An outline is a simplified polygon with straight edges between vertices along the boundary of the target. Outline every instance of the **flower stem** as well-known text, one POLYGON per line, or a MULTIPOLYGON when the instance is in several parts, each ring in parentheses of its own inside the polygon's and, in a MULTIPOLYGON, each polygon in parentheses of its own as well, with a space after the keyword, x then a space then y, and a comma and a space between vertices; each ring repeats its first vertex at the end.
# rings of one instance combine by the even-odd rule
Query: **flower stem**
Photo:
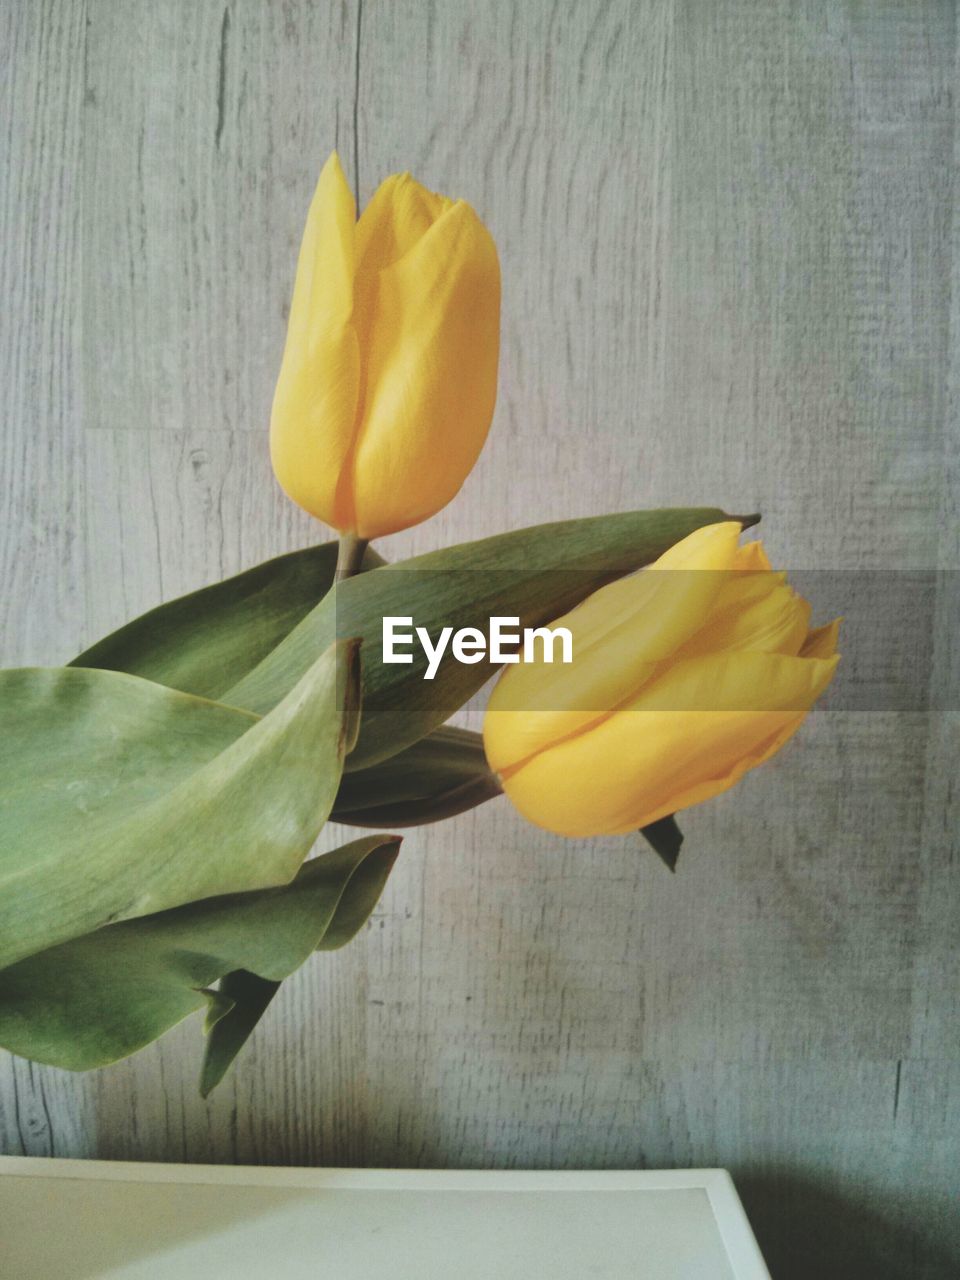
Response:
POLYGON ((359 538, 355 535, 348 533, 340 534, 336 571, 334 579, 335 583, 350 577, 358 572, 369 540, 359 538))

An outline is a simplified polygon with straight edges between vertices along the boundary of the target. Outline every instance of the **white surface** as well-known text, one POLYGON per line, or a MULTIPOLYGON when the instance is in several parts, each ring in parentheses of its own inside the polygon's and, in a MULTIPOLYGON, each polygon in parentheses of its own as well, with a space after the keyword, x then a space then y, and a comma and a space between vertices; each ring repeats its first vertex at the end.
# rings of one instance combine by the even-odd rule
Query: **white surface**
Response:
POLYGON ((0 1158, 0 1274, 7 1280, 171 1280, 202 1275, 206 1280, 295 1280, 334 1275, 340 1280, 387 1275, 393 1280, 478 1280, 495 1275, 501 1280, 583 1280, 769 1280, 729 1175, 724 1171, 550 1173, 330 1170, 166 1165, 0 1158))

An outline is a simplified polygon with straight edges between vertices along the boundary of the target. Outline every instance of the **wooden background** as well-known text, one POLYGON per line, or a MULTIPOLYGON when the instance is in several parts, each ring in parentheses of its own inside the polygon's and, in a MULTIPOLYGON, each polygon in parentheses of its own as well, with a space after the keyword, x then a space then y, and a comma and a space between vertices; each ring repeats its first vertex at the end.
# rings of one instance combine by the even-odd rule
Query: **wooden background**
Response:
MULTIPOLYGON (((550 518, 677 502, 764 510, 767 545, 789 567, 957 570, 956 312, 951 183, 956 165, 956 9, 945 0, 785 3, 768 0, 342 0, 0 0, 0 386, 0 611, 5 664, 59 663, 135 612, 318 536, 273 485, 264 436, 300 231, 318 167, 336 145, 364 201, 384 174, 407 167, 430 186, 471 199, 498 238, 505 283, 501 395, 489 446, 458 501, 434 521, 384 545, 388 557, 550 518)), ((132 1060, 86 1078, 0 1058, 0 1147, 4 1152, 188 1161, 533 1167, 729 1166, 777 1277, 948 1277, 959 1267, 960 1052, 957 1048, 956 694, 941 693, 955 673, 956 592, 944 573, 932 617, 889 607, 877 631, 929 630, 923 674, 940 710, 822 710, 778 761, 686 819, 687 846, 676 878, 628 840, 562 841, 526 828, 503 801, 409 838, 375 920, 347 951, 317 958, 285 988, 232 1077, 207 1105, 195 1093, 200 1031, 192 1022, 132 1060)))

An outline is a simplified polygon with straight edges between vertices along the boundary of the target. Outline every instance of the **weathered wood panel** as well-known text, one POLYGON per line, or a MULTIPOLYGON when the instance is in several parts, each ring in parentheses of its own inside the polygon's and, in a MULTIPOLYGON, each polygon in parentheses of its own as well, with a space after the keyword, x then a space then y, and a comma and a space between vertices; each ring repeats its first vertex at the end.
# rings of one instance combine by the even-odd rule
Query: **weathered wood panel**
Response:
MULTIPOLYGON (((437 4, 419 0, 5 3, 4 78, 0 365, 9 397, 0 449, 4 662, 56 661, 135 611, 315 536, 273 486, 263 440, 300 226, 320 162, 335 144, 364 201, 384 173, 401 168, 474 202, 498 237, 505 283, 501 397, 489 446, 457 502, 432 522, 386 543, 391 556, 542 519, 647 504, 706 501, 765 512, 767 545, 790 567, 856 569, 942 569, 927 661, 937 710, 819 711, 788 752, 729 796, 687 816, 683 869, 675 879, 627 841, 563 842, 527 829, 503 802, 411 837, 372 926, 345 952, 319 958, 288 984, 234 1074, 208 1104, 195 1096, 198 1029, 190 1024, 131 1061, 84 1079, 1 1060, 0 1145, 4 1151, 174 1160, 543 1166, 722 1164, 734 1170, 776 1276, 947 1277, 960 1263, 960 1234, 951 1208, 958 1149, 955 791, 957 588, 956 311, 956 13, 948 0, 869 5, 529 0, 437 4)), ((878 632, 908 625, 895 591, 875 606, 878 632)))
MULTIPOLYGON (((0 4, 0 371, 3 400, 0 454, 0 642, 3 665, 55 663, 68 659, 82 640, 85 593, 80 271, 82 243, 80 173, 85 16, 83 7, 50 0, 0 4)), ((0 1150, 57 1154, 66 1150, 90 1151, 96 1141, 88 1083, 62 1073, 48 1072, 6 1056, 0 1090, 0 1150)))

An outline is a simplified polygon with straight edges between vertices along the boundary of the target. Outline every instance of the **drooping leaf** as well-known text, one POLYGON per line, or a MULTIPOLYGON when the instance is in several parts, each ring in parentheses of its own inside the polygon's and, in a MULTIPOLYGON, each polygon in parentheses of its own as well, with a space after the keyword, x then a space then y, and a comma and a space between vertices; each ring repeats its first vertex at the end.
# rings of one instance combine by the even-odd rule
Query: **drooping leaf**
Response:
POLYGON ((640 829, 640 833, 647 841, 671 872, 675 872, 684 838, 674 815, 668 815, 640 829))
MULTIPOLYGON (((213 1016, 201 1076, 201 1092, 205 1097, 220 1081, 265 1011, 280 985, 246 970, 239 970, 225 976, 220 985, 219 994, 233 1001, 233 1008, 223 1017, 213 1016)), ((336 911, 315 946, 316 950, 329 951, 344 947, 365 924, 378 900, 399 848, 400 838, 391 835, 362 838, 338 851, 341 857, 346 851, 369 850, 356 864, 347 887, 338 902, 336 911)))
POLYGON ((315 840, 334 803, 344 759, 356 733, 358 669, 356 642, 333 646, 313 662, 275 710, 262 718, 121 673, 77 668, 0 671, 0 966, 119 919, 145 915, 207 896, 285 883, 293 876, 315 840))
POLYGON ((392 829, 430 823, 459 814, 501 794, 500 784, 487 765, 481 736, 475 732, 449 725, 435 730, 415 744, 369 768, 344 774, 331 819, 342 824, 369 828, 392 829))
POLYGON ((415 645, 411 664, 392 665, 382 662, 382 621, 385 616, 413 617, 413 626, 424 626, 434 640, 444 626, 487 628, 490 616, 519 617, 521 627, 543 625, 574 606, 601 584, 652 561, 680 539, 701 526, 730 518, 715 508, 693 508, 636 512, 547 524, 457 546, 384 567, 343 582, 309 613, 261 663, 223 696, 230 703, 263 713, 280 700, 316 654, 338 635, 361 636, 364 644, 363 717, 359 740, 347 766, 350 771, 374 765, 423 738, 474 695, 495 669, 487 660, 468 666, 447 653, 433 681, 425 682, 426 659, 415 645))
MULTIPOLYGON (((168 602, 131 621, 78 656, 70 666, 123 671, 206 698, 215 699, 261 661, 325 595, 332 583, 339 544, 329 543, 280 556, 224 581, 168 602)), ((441 728, 437 742, 429 738, 377 767, 350 776, 357 782, 333 813, 343 824, 388 829, 433 821, 470 808, 495 794, 481 749, 468 752, 441 728), (365 814, 347 812, 362 805, 365 814)), ((362 564, 363 572, 386 564, 375 548, 367 547, 362 564)))
MULTIPOLYGON (((209 1090, 220 1079, 255 1023, 249 1003, 243 1008, 233 1002, 241 992, 237 984, 227 983, 220 993, 209 989, 219 978, 244 970, 269 988, 297 969, 316 948, 332 949, 348 941, 373 910, 399 849, 399 837, 370 835, 305 864, 288 886, 214 897, 171 910, 109 926, 28 957, 0 972, 0 1045, 32 1060, 74 1070, 86 1070, 112 1062, 143 1047, 195 1010, 208 1006, 213 1026, 203 1081, 209 1090), (241 1010, 232 1024, 234 1008, 241 1010)), ((241 993, 252 1002, 253 983, 241 993)))
POLYGON ((281 981, 263 978, 247 969, 238 969, 223 975, 216 993, 221 1003, 211 1003, 207 1018, 207 1038, 200 1076, 200 1094, 206 1098, 222 1080, 281 987, 281 981))
MULTIPOLYGON (((182 691, 214 700, 254 668, 325 595, 333 582, 338 550, 336 541, 273 558, 231 578, 160 605, 102 639, 72 661, 71 666, 124 671, 182 691)), ((362 568, 373 568, 385 563, 374 549, 367 547, 362 568)))

